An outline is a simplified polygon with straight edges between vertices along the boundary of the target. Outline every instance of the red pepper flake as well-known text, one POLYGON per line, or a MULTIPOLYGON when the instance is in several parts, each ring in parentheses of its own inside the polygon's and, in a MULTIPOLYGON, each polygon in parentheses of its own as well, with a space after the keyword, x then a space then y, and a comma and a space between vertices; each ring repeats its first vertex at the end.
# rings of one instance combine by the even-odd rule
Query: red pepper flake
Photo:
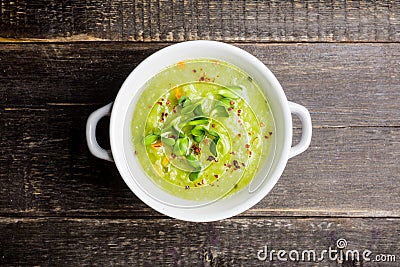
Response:
POLYGON ((171 103, 172 102, 168 99, 167 98, 166 105, 170 105, 171 103))
POLYGON ((151 109, 153 107, 150 105, 148 105, 148 108, 151 109))
POLYGON ((270 137, 272 134, 272 132, 269 132, 270 137))
POLYGON ((241 162, 243 163, 241 163, 243 167, 247 166, 244 164, 246 163, 241 162))
POLYGON ((233 108, 230 107, 226 110, 230 111, 234 109, 233 108))
POLYGON ((238 137, 241 137, 241 134, 239 132, 238 137))
POLYGON ((203 143, 207 145, 208 143, 208 139, 204 139, 203 142, 203 143))
POLYGON ((266 135, 263 137, 266 139, 270 138, 266 135))
POLYGON ((231 168, 232 165, 231 164, 227 164, 227 167, 230 168, 231 168))
POLYGON ((181 61, 182 62, 178 62, 177 65, 179 70, 183 70, 185 66, 185 62, 181 61))
POLYGON ((196 69, 191 70, 194 72, 192 73, 196 73, 197 72, 196 69))
POLYGON ((241 124, 243 122, 240 120, 238 120, 238 123, 241 124))
POLYGON ((212 161, 216 159, 212 156, 209 156, 207 159, 207 161, 212 161))
POLYGON ((201 186, 202 185, 199 181, 197 184, 197 185, 201 186))
POLYGON ((166 99, 162 98, 161 97, 161 101, 164 101, 166 99))
POLYGON ((134 154, 137 155, 138 155, 138 153, 135 149, 134 154))
POLYGON ((160 100, 159 102, 156 103, 159 104, 161 106, 163 104, 160 100))
POLYGON ((252 151, 248 151, 249 156, 253 155, 252 154, 252 151))
POLYGON ((195 154, 198 155, 200 154, 201 149, 197 147, 194 149, 195 154))
POLYGON ((158 141, 160 142, 157 142, 151 145, 152 148, 155 149, 159 149, 163 146, 162 142, 158 141))
POLYGON ((204 76, 200 77, 199 81, 204 81, 206 79, 203 77, 204 76))
POLYGON ((216 174, 214 176, 217 180, 219 176, 216 174))
POLYGON ((185 190, 189 190, 190 188, 187 184, 185 187, 185 190))
POLYGON ((158 121, 160 122, 164 122, 164 119, 162 118, 158 121))
POLYGON ((215 124, 212 124, 211 127, 214 128, 215 128, 215 124))
POLYGON ((241 109, 240 110, 239 108, 238 113, 241 113, 241 109))
POLYGON ((266 126, 265 125, 265 123, 261 122, 260 125, 262 127, 266 126))
POLYGON ((204 179, 204 177, 201 181, 201 184, 204 185, 205 184, 204 179))
POLYGON ((219 162, 219 160, 217 159, 213 160, 216 162, 219 162))
POLYGON ((249 144, 246 144, 245 147, 246 148, 248 149, 250 146, 249 144))
POLYGON ((235 101, 231 100, 230 103, 230 105, 234 105, 235 103, 235 101))
POLYGON ((225 164, 224 162, 224 166, 227 166, 226 162, 225 164))
POLYGON ((174 159, 176 158, 176 154, 172 153, 171 154, 171 158, 174 159))
POLYGON ((229 153, 232 155, 235 155, 235 152, 233 151, 229 153))
POLYGON ((177 112, 175 108, 173 109, 173 113, 176 113, 177 112))

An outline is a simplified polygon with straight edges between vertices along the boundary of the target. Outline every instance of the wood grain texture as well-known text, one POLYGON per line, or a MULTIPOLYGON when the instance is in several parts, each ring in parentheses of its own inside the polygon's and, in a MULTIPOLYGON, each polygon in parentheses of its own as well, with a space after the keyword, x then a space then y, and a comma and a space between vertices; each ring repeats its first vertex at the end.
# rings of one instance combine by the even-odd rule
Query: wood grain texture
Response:
MULTIPOLYGON (((0 116, 0 124, 2 128, 0 154, 0 215, 7 216, 110 216, 135 218, 160 215, 136 198, 124 183, 114 164, 96 158, 89 153, 85 138, 85 125, 87 117, 97 106, 58 106, 49 108, 38 108, 2 109, 0 116)), ((257 205, 242 215, 247 216, 341 216, 364 217, 400 217, 400 127, 348 127, 346 128, 315 128, 311 147, 304 153, 290 160, 281 178, 270 194, 257 205)), ((108 145, 105 139, 107 123, 98 132, 103 133, 102 144, 108 145)))
MULTIPOLYGON (((400 50, 400 0, 353 1, 331 0, 290 1, 230 0, 215 1, 171 0, 62 0, 0 0, 0 266, 339 266, 399 266, 400 254, 400 50), (172 43, 198 39, 218 40, 231 43, 252 53, 269 67, 281 83, 289 100, 302 104, 310 110, 314 125, 311 147, 304 153, 290 160, 281 178, 271 192, 255 206, 237 217, 213 223, 189 223, 167 218, 144 204, 128 189, 113 163, 97 159, 89 153, 85 138, 86 119, 92 111, 112 101, 127 75, 150 54, 172 43), (356 262, 352 261, 290 262, 259 261, 256 253, 266 245, 268 249, 305 250, 334 248, 338 238, 346 238, 349 249, 371 250, 373 259, 376 255, 395 256, 396 262, 356 262)), ((109 147, 107 120, 101 120, 97 134, 102 146, 109 147)), ((295 144, 300 134, 299 121, 294 117, 295 144)))
POLYGON ((0 36, 2 41, 89 41, 93 40, 134 41, 178 41, 200 39, 208 39, 225 41, 266 42, 394 42, 400 40, 400 4, 399 0, 357 1, 321 1, 317 0, 303 1, 294 0, 288 1, 258 1, 254 0, 218 1, 209 0, 205 1, 179 0, 132 1, 126 0, 111 1, 80 0, 58 1, 0 0, 0 36))
MULTIPOLYGON (((400 126, 400 44, 237 44, 263 61, 272 71, 281 83, 289 100, 302 104, 311 111, 314 127, 339 126, 400 126)), ((123 81, 134 68, 146 57, 165 46, 165 44, 95 43, 80 43, 76 44, 0 44, 0 77, 2 85, 0 89, 0 107, 42 107, 67 104, 106 104, 114 99, 123 81)))
POLYGON ((144 220, 114 219, 96 219, 52 218, 30 219, 0 218, 0 231, 8 244, 1 249, 0 263, 9 266, 88 266, 255 266, 394 266, 398 266, 400 251, 398 246, 400 229, 400 219, 351 219, 347 218, 271 219, 235 219, 212 223, 190 223, 164 219, 144 220), (300 252, 300 258, 303 250, 315 250, 319 259, 322 250, 336 249, 336 242, 340 237, 347 240, 349 250, 358 250, 362 252, 367 249, 372 252, 370 258, 374 259, 376 255, 396 255, 396 262, 387 262, 378 264, 374 262, 350 262, 330 261, 326 254, 325 260, 318 262, 279 262, 275 251, 274 261, 261 261, 257 259, 257 252, 267 246, 269 250, 296 250, 300 252))

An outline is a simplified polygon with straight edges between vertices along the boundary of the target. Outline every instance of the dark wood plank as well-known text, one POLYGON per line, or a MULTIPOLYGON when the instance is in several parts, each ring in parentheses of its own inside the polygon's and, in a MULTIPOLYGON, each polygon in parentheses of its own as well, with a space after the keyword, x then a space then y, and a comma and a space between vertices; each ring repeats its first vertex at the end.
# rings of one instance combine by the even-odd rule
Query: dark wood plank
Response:
MULTIPOLYGON (((400 126, 400 110, 398 104, 400 100, 400 69, 398 63, 400 59, 400 44, 270 44, 246 45, 240 44, 239 46, 261 59, 275 74, 285 90, 289 100, 300 103, 311 110, 314 126, 400 126)), ((142 60, 165 45, 154 44, 106 43, 81 43, 77 44, 0 44, 0 77, 2 85, 0 89, 0 107, 45 107, 49 105, 80 104, 105 104, 113 100, 125 78, 142 60)))
MULTIPOLYGON (((98 216, 143 217, 158 215, 134 196, 124 183, 113 163, 100 160, 91 155, 86 146, 84 129, 87 117, 97 106, 67 106, 44 109, 14 108, 2 110, 0 116, 1 133, 0 162, 0 215, 7 216, 98 216)), ((349 127, 345 128, 315 128, 311 148, 303 154, 290 160, 284 174, 270 194, 256 206, 242 215, 249 216, 345 216, 368 217, 400 217, 400 127, 349 127)), ((103 123, 100 138, 106 146, 105 138, 107 123, 103 123)))
POLYGON ((359 1, 321 1, 317 0, 305 1, 258 1, 254 0, 224 1, 185 1, 181 0, 131 1, 126 0, 112 1, 76 0, 58 1, 0 0, 0 36, 2 41, 91 41, 95 40, 134 41, 178 41, 198 39, 208 39, 228 41, 265 42, 391 42, 400 40, 400 4, 399 0, 359 1))
POLYGON ((1 72, 0 77, 3 85, 0 90, 0 105, 36 106, 45 104, 70 103, 89 104, 110 102, 116 95, 124 80, 133 69, 137 65, 148 56, 158 50, 161 46, 132 45, 122 44, 122 46, 110 44, 106 45, 99 44, 87 45, 83 44, 73 45, 36 45, 24 44, 20 46, 11 44, 0 47, 0 66, 1 72))
MULTIPOLYGON (((30 219, 0 218, 0 237, 6 242, 1 245, 0 264, 15 266, 112 266, 116 265, 131 266, 342 266, 397 266, 400 259, 399 239, 400 223, 399 219, 350 219, 346 218, 272 219, 237 219, 211 223, 188 223, 162 219, 146 220, 50 218, 30 219), (374 259, 378 255, 395 255, 395 262, 345 262, 330 260, 326 252, 324 260, 321 256, 322 250, 337 250, 336 241, 343 238, 347 240, 347 250, 359 251, 361 260, 364 249, 371 251, 370 259, 374 259), (292 261, 284 262, 278 261, 277 251, 282 249, 288 251, 297 250, 301 256, 303 250, 314 250, 321 262, 307 262, 308 257, 305 253, 304 261, 296 262, 292 261), (264 250, 265 245, 269 251, 275 250, 273 260, 260 261, 257 257, 258 250, 264 250)), ((337 255, 334 251, 331 255, 332 259, 337 255)))

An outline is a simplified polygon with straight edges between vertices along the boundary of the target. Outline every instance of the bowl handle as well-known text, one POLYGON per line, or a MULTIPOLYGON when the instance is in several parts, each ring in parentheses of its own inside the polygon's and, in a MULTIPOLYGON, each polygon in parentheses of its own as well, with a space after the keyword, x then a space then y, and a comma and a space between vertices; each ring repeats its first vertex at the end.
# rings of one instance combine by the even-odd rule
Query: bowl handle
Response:
POLYGON ((300 118, 302 125, 302 133, 301 137, 300 142, 292 147, 289 153, 289 159, 303 152, 309 147, 311 140, 312 132, 312 128, 311 117, 309 111, 303 106, 289 101, 289 106, 291 113, 296 115, 300 118))
POLYGON ((100 119, 111 114, 111 110, 112 108, 113 102, 103 107, 98 109, 92 113, 91 114, 88 118, 86 126, 86 137, 88 146, 91 153, 98 158, 113 162, 113 158, 112 155, 111 150, 107 150, 101 147, 100 146, 97 141, 96 136, 96 128, 98 123, 100 119))

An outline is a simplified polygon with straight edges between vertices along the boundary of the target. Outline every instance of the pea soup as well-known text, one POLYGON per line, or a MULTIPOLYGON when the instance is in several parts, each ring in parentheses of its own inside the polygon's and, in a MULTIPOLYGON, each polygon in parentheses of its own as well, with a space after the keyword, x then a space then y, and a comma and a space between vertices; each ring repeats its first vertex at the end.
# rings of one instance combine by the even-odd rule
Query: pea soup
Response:
POLYGON ((143 87, 134 111, 132 123, 132 140, 134 152, 144 171, 154 182, 158 186, 175 196, 189 200, 200 201, 215 200, 232 194, 246 187, 258 171, 259 165, 265 162, 273 145, 275 125, 268 102, 253 78, 235 66, 225 62, 211 59, 198 59, 179 62, 163 70, 149 80, 143 87))

